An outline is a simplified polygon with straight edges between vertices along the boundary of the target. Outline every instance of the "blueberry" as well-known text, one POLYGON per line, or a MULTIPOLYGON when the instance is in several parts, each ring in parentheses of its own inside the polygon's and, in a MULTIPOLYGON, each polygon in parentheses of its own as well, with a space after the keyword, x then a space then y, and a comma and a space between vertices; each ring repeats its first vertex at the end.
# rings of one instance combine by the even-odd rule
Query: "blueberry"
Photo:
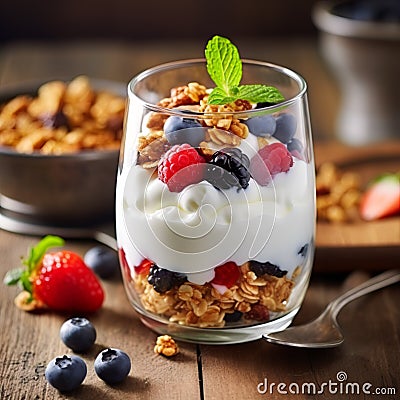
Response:
POLYGON ((230 322, 237 322, 242 318, 243 314, 243 313, 237 310, 233 311, 235 312, 230 313, 226 313, 224 317, 224 320, 229 323, 230 322))
POLYGON ((287 143, 287 148, 291 153, 295 151, 296 151, 301 154, 302 154, 304 149, 302 143, 299 139, 293 138, 287 143))
POLYGON ((292 114, 287 113, 283 113, 276 117, 276 128, 273 136, 280 141, 285 144, 291 141, 295 134, 297 127, 297 122, 295 116, 292 114))
POLYGON ((80 357, 73 355, 68 356, 64 355, 61 357, 57 357, 50 361, 46 367, 45 374, 46 379, 50 384, 61 392, 68 392, 78 388, 85 378, 87 373, 87 367, 85 362, 80 357))
POLYGON ((95 272, 100 278, 105 279, 109 278, 115 274, 119 269, 119 262, 117 253, 115 251, 104 246, 97 246, 88 250, 84 256, 84 260, 85 264, 95 272))
POLYGON ((65 321, 61 327, 60 332, 60 337, 64 344, 75 352, 84 352, 90 349, 90 348, 94 343, 96 339, 96 331, 94 327, 90 321, 85 318, 76 317, 65 321))
POLYGON ((197 121, 189 118, 185 118, 176 116, 171 116, 165 121, 164 128, 164 132, 169 143, 172 145, 187 143, 193 147, 197 147, 200 143, 205 140, 206 129, 197 121))
POLYGON ((131 362, 129 356, 124 352, 118 349, 111 348, 107 348, 98 354, 95 360, 94 365, 96 374, 104 381, 109 384, 113 384, 121 382, 126 378, 130 371, 131 367, 131 362))
POLYGON ((248 127, 250 132, 256 136, 265 137, 271 135, 275 132, 276 126, 276 122, 273 116, 269 115, 261 116, 250 118, 244 122, 248 127))

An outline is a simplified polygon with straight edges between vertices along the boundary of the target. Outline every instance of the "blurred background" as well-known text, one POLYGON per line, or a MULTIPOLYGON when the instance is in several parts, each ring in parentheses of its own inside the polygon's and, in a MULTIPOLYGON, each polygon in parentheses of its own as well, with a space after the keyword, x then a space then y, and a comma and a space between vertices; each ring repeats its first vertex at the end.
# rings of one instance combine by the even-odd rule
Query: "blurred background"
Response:
POLYGON ((71 0, 62 2, 51 0, 14 0, 9 2, 3 1, 0 6, 0 41, 31 38, 51 40, 100 38, 130 40, 207 38, 217 33, 230 37, 234 40, 243 37, 267 37, 271 36, 313 34, 315 30, 312 24, 310 11, 316 0, 286 0, 274 1, 252 0, 234 0, 226 1, 204 0, 200 2, 171 0, 167 1, 158 0, 148 1, 111 0, 71 0))
MULTIPOLYGON (((388 49, 369 35, 368 41, 358 37, 343 41, 341 36, 348 29, 335 21, 329 23, 336 32, 331 36, 315 25, 315 7, 321 0, 232 0, 228 1, 206 0, 199 2, 187 1, 71 0, 62 2, 51 0, 15 0, 0 2, 0 87, 24 80, 63 78, 84 74, 92 77, 127 82, 139 72, 160 63, 178 59, 204 56, 204 48, 209 38, 216 34, 227 37, 238 46, 242 58, 252 58, 279 64, 289 67, 302 75, 308 83, 312 125, 315 139, 331 138, 334 134, 350 144, 360 144, 385 138, 385 130, 400 132, 400 114, 393 111, 393 96, 380 101, 381 94, 399 86, 398 80, 391 79, 385 69, 400 70, 400 42, 399 19, 396 25, 392 24, 395 40, 389 40, 388 49), (348 134, 349 126, 359 127, 358 132, 348 134), (388 115, 398 115, 387 124, 388 115), (365 130, 374 132, 374 136, 364 134, 365 130), (373 103, 366 103, 364 99, 376 99, 373 103), (355 103, 361 107, 348 110, 355 103), (376 118, 373 114, 378 108, 380 113, 376 118), (387 75, 387 79, 374 80, 387 75), (375 46, 370 48, 371 38, 375 46), (357 77, 366 77, 362 81, 357 77)), ((352 0, 361 4, 357 17, 368 19, 382 18, 382 7, 389 3, 400 15, 400 0, 352 0)), ((392 15, 389 11, 384 17, 391 19, 392 15)))

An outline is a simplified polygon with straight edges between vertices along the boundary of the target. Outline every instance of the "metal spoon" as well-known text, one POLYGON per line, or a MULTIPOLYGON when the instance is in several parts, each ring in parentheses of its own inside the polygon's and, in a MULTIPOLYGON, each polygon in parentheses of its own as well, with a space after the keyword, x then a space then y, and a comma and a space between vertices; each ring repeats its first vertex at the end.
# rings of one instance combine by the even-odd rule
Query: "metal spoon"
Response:
POLYGON ((348 291, 330 303, 328 305, 322 314, 316 319, 304 325, 294 326, 278 332, 265 334, 261 337, 269 342, 289 346, 311 348, 327 348, 337 346, 343 342, 344 338, 336 319, 337 316, 341 309, 350 302, 364 295, 392 284, 400 281, 400 270, 390 270, 372 278, 348 291))

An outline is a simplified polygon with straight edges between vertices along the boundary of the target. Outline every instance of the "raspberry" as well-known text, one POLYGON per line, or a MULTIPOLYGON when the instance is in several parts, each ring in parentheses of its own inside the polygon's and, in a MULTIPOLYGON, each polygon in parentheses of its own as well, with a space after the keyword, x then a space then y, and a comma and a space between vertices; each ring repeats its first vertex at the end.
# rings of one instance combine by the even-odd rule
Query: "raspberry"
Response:
POLYGON ((240 271, 238 266, 233 262, 228 262, 224 264, 215 268, 215 276, 211 283, 225 286, 229 288, 233 286, 237 282, 240 277, 240 271))
POLYGON ((167 151, 161 159, 158 166, 158 176, 161 181, 167 184, 170 191, 175 192, 179 192, 189 185, 200 182, 203 178, 204 172, 205 159, 199 155, 195 148, 186 143, 174 146, 167 151))
POLYGON ((293 164, 293 159, 290 153, 284 144, 280 143, 273 143, 266 146, 259 150, 257 154, 251 159, 250 165, 250 169, 252 176, 260 185, 265 186, 268 184, 275 175, 281 172, 287 172, 293 164))

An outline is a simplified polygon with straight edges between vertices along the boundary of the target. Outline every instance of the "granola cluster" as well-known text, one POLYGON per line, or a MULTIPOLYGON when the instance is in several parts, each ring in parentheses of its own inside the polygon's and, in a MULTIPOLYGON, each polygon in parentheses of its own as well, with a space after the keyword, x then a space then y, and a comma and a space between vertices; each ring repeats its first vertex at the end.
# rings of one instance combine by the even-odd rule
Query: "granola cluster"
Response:
POLYGON ((52 81, 44 84, 39 88, 37 96, 20 95, 0 106, 0 146, 6 146, 14 148, 17 152, 26 153, 39 152, 43 154, 59 154, 75 152, 87 149, 105 150, 110 149, 119 149, 121 140, 123 120, 125 108, 125 99, 107 91, 95 91, 91 86, 89 79, 85 76, 78 76, 70 82, 52 81))
POLYGON ((358 205, 361 197, 360 180, 357 174, 350 172, 343 172, 336 166, 332 163, 324 163, 318 169, 316 177, 316 189, 317 197, 316 202, 318 219, 337 223, 351 221, 355 219, 358 215, 358 205))
MULTIPOLYGON (((252 106, 248 101, 242 100, 238 100, 233 103, 224 105, 214 105, 208 104, 208 89, 204 86, 196 82, 191 82, 186 85, 171 89, 170 97, 165 98, 160 101, 158 105, 165 108, 175 108, 197 112, 204 113, 204 117, 199 120, 206 130, 205 140, 200 143, 199 147, 205 156, 213 153, 215 145, 221 146, 236 147, 240 145, 242 139, 244 139, 250 134, 247 126, 234 116, 235 112, 250 110, 252 106)), ((147 133, 139 138, 138 153, 139 151, 138 163, 145 168, 151 168, 155 166, 163 153, 168 149, 168 143, 163 132, 164 124, 169 115, 155 112, 151 112, 148 116, 146 123, 147 133)))
POLYGON ((250 323, 256 321, 268 321, 270 317, 270 312, 280 312, 285 311, 287 302, 294 286, 294 281, 299 272, 297 269, 289 280, 288 276, 278 277, 266 274, 259 277, 249 269, 249 263, 245 263, 240 268, 240 277, 235 285, 222 292, 209 283, 202 285, 197 285, 190 282, 186 282, 163 293, 158 293, 148 281, 148 273, 134 274, 133 283, 135 288, 145 309, 151 312, 167 317, 170 322, 175 322, 184 325, 194 326, 202 328, 209 327, 223 327, 231 319, 228 317, 238 314, 250 323))

